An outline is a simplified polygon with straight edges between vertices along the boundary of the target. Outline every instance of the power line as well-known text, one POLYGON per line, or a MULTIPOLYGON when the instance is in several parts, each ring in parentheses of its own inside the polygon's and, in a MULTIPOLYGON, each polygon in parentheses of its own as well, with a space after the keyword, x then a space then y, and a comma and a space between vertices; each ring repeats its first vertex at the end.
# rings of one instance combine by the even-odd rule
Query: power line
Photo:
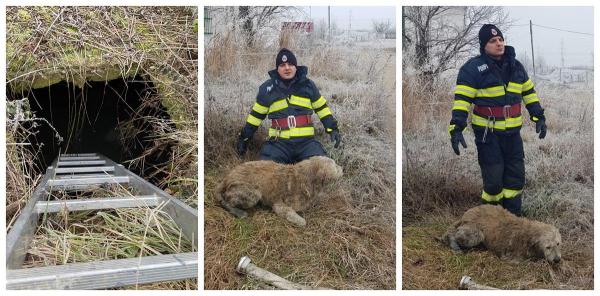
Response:
MULTIPOLYGON (((589 33, 573 31, 569 30, 556 28, 542 25, 540 25, 533 23, 533 26, 541 27, 543 28, 555 30, 572 33, 593 36, 593 34, 589 33)), ((512 27, 518 27, 529 26, 529 24, 513 24, 512 27)))
POLYGON ((582 32, 573 31, 569 30, 561 29, 547 26, 535 24, 532 25, 535 26, 548 29, 560 31, 567 32, 571 33, 584 35, 593 36, 593 34, 582 32))

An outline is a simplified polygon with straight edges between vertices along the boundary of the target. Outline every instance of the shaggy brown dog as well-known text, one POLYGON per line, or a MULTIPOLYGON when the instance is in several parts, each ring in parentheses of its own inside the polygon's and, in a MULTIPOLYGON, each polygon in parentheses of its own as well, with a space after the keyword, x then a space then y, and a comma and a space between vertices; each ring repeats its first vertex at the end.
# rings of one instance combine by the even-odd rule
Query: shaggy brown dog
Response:
POLYGON ((246 217, 247 213, 241 209, 248 209, 260 202, 264 205, 271 207, 274 212, 299 226, 306 226, 306 220, 295 212, 305 210, 313 205, 320 190, 332 180, 340 178, 343 173, 342 168, 331 159, 323 156, 315 156, 293 165, 280 164, 272 161, 254 161, 244 163, 234 168, 218 186, 217 193, 224 208, 239 218, 246 217))
POLYGON ((474 247, 482 243, 487 248, 502 258, 514 261, 521 261, 530 258, 543 258, 552 263, 558 263, 561 258, 560 246, 561 242, 561 235, 554 226, 540 222, 518 217, 499 206, 487 205, 482 205, 470 209, 464 213, 461 219, 452 226, 440 240, 449 245, 453 250, 458 251, 474 247))

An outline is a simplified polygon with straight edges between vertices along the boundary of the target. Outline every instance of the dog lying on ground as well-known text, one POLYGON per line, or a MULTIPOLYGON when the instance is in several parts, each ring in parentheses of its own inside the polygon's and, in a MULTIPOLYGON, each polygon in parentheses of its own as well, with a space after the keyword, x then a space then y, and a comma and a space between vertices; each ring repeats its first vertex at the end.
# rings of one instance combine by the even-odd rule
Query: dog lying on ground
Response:
POLYGON ((508 259, 512 261, 521 261, 531 258, 543 258, 551 263, 558 263, 561 259, 561 253, 560 249, 561 239, 560 233, 554 226, 540 222, 518 217, 499 206, 487 205, 482 205, 470 209, 464 213, 461 219, 453 224, 440 240, 456 251, 461 252, 466 249, 472 248, 481 244, 503 259, 508 259))
POLYGON ((305 226, 307 221, 296 213, 305 210, 312 206, 321 190, 331 181, 340 178, 343 174, 343 169, 331 159, 323 156, 315 156, 293 165, 280 164, 272 161, 253 161, 244 163, 234 168, 217 187, 217 194, 223 207, 239 218, 247 217, 247 213, 242 209, 250 209, 259 203, 271 207, 276 214, 299 226, 305 226))

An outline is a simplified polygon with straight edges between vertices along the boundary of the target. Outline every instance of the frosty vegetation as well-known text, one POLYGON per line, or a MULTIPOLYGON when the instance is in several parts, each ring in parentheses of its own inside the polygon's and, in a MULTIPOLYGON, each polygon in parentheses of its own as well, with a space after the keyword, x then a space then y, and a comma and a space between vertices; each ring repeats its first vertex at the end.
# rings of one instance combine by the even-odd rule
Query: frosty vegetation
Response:
MULTIPOLYGON (((271 289, 261 283, 235 274, 234 269, 241 256, 249 255, 257 265, 304 285, 348 289, 395 289, 395 57, 395 41, 378 38, 375 32, 353 37, 343 36, 343 31, 334 32, 330 39, 320 34, 327 31, 317 23, 313 34, 281 30, 282 15, 294 15, 295 10, 289 10, 267 22, 274 25, 258 28, 250 47, 244 29, 246 22, 237 6, 212 10, 211 17, 216 22, 224 12, 229 12, 229 21, 215 26, 214 34, 205 38, 205 102, 204 106, 205 188, 205 289, 271 289), (255 100, 259 85, 268 78, 267 72, 275 68, 275 57, 280 47, 287 47, 297 55, 299 65, 309 66, 309 76, 317 85, 338 120, 343 139, 342 149, 334 149, 321 124, 316 122, 316 138, 322 142, 330 157, 343 167, 345 175, 342 180, 332 186, 324 200, 315 208, 302 213, 309 225, 301 229, 287 223, 269 211, 259 209, 251 213, 248 219, 236 219, 221 207, 213 192, 216 185, 232 167, 242 162, 258 159, 258 152, 266 137, 267 119, 252 140, 247 155, 240 159, 235 152, 235 142, 255 100)), ((260 14, 250 10, 249 15, 260 14)))

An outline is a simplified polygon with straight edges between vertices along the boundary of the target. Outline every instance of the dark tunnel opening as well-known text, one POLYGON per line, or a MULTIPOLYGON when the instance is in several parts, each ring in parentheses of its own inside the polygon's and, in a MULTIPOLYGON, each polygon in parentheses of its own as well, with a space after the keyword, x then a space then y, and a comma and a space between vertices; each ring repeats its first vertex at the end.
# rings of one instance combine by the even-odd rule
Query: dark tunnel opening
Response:
POLYGON ((173 144, 157 138, 161 135, 157 131, 165 126, 156 122, 160 121, 170 129, 175 128, 166 110, 157 98, 157 93, 153 84, 139 76, 132 79, 119 79, 99 82, 87 81, 82 88, 63 81, 44 88, 30 90, 26 93, 12 94, 8 88, 8 100, 27 98, 32 112, 37 119, 23 121, 20 126, 25 141, 32 144, 27 147, 34 156, 34 164, 38 172, 43 172, 60 153, 100 153, 115 161, 124 165, 137 174, 157 185, 168 175, 163 168, 171 161, 173 144))

